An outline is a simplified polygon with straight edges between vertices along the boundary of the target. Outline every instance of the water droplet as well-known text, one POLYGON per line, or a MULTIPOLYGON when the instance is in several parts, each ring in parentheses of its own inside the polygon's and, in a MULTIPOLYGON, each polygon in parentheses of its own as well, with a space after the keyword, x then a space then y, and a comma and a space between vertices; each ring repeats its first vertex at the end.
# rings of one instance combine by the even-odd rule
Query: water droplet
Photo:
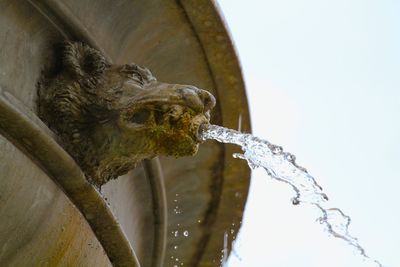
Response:
POLYGON ((283 152, 283 148, 282 147, 273 145, 271 148, 271 149, 274 155, 275 154, 281 154, 283 152))
POLYGON ((176 244, 174 247, 175 251, 178 247, 176 244))
POLYGON ((255 169, 259 167, 258 165, 253 163, 253 162, 248 161, 248 164, 250 168, 254 170, 255 169))
POLYGON ((178 231, 175 231, 174 234, 175 237, 178 237, 179 233, 178 231))
POLYGON ((183 233, 184 236, 187 237, 189 236, 189 231, 185 230, 183 233))
MULTIPOLYGON (((292 163, 294 164, 296 168, 305 173, 308 173, 307 169, 303 167, 296 164, 296 163, 292 163)), ((318 184, 317 186, 322 190, 318 184)))
POLYGON ((235 153, 231 156, 233 156, 233 158, 240 159, 246 159, 244 154, 239 153, 235 153))
POLYGON ((301 204, 300 203, 300 202, 298 198, 293 198, 292 200, 292 204, 295 205, 301 204))
POLYGON ((288 161, 293 163, 295 161, 296 157, 293 155, 289 153, 285 153, 285 157, 287 161, 288 159, 288 161))

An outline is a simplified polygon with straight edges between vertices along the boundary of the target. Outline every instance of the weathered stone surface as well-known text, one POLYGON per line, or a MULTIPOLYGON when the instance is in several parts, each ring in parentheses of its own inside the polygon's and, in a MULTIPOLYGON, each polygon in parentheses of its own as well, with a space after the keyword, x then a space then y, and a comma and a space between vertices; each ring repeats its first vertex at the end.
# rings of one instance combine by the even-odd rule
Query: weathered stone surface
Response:
POLYGON ((84 218, 65 195, 43 171, 25 155, 12 144, 0 135, 0 184, 0 219, 0 266, 111 266, 101 246, 84 218))
POLYGON ((169 84, 157 81, 148 69, 134 64, 115 65, 108 63, 101 53, 85 44, 67 42, 61 45, 59 64, 46 72, 39 83, 38 104, 39 115, 61 138, 63 146, 75 159, 87 176, 99 186, 126 173, 135 167, 140 161, 162 155, 178 157, 195 155, 201 140, 197 137, 200 125, 209 124, 210 112, 215 105, 215 98, 208 92, 190 85, 169 84))

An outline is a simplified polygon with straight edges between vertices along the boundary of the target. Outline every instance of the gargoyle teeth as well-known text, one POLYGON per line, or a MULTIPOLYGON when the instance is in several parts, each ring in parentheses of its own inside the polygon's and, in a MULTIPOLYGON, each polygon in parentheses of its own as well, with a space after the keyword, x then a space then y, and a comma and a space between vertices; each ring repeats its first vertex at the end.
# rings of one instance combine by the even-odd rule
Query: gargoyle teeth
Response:
POLYGON ((173 105, 170 110, 168 114, 172 119, 177 120, 183 115, 184 111, 184 107, 183 107, 179 105, 173 105))

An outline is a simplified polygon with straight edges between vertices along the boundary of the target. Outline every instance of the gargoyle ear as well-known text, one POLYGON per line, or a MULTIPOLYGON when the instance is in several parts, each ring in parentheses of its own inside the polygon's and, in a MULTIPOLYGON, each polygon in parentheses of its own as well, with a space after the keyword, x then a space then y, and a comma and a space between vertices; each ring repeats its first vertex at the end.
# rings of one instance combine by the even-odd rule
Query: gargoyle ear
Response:
POLYGON ((70 73, 78 78, 84 78, 90 76, 99 76, 103 74, 107 63, 104 57, 98 50, 94 49, 83 43, 75 42, 66 42, 64 47, 63 56, 63 65, 70 73))

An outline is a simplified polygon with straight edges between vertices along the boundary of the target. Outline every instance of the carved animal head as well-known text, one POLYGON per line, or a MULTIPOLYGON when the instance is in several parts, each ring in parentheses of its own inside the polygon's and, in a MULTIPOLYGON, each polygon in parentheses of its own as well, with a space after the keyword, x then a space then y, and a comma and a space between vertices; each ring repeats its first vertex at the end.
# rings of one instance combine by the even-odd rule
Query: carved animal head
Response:
POLYGON ((215 98, 207 91, 188 85, 168 84, 157 81, 149 70, 134 64, 112 65, 107 62, 100 52, 81 43, 65 43, 62 55, 62 65, 60 71, 50 77, 43 78, 39 85, 38 99, 39 115, 60 137, 63 145, 81 167, 89 179, 100 185, 125 173, 134 167, 137 162, 160 155, 166 155, 178 157, 196 154, 199 145, 198 132, 200 126, 209 123, 210 111, 215 105, 215 98))

